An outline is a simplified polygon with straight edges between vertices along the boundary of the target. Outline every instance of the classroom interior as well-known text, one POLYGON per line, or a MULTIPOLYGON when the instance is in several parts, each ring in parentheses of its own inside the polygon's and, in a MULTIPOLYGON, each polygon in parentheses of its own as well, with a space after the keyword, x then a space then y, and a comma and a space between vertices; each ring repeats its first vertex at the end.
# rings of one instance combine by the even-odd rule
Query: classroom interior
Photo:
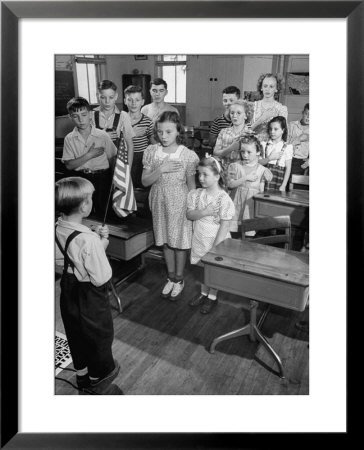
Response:
MULTIPOLYGON (((230 240, 218 250, 206 256, 204 272, 205 283, 218 289, 218 305, 211 313, 204 316, 187 304, 199 291, 199 282, 189 261, 185 269, 185 286, 181 299, 175 302, 161 299, 160 294, 166 275, 163 253, 154 243, 152 218, 148 207, 148 190, 135 189, 137 211, 125 218, 112 219, 107 223, 110 230, 110 241, 107 254, 114 273, 109 293, 114 325, 113 353, 121 368, 117 377, 103 394, 114 395, 309 395, 309 307, 308 303, 309 273, 309 250, 307 245, 309 204, 309 175, 291 184, 287 193, 274 192, 267 196, 262 194, 253 199, 255 219, 264 219, 273 227, 274 218, 280 217, 278 226, 285 229, 256 239, 246 239, 243 232, 239 239, 230 240)), ((288 108, 288 122, 300 120, 304 105, 309 103, 309 55, 56 55, 55 60, 55 181, 67 176, 62 159, 64 137, 73 129, 66 107, 68 100, 75 96, 85 97, 93 107, 97 107, 96 82, 106 79, 111 80, 118 86, 118 109, 127 111, 123 98, 123 89, 132 84, 142 86, 146 104, 150 102, 149 84, 152 79, 159 77, 168 82, 168 95, 165 100, 177 108, 185 128, 188 146, 200 158, 214 150, 209 144, 209 132, 212 120, 223 113, 222 92, 228 85, 240 88, 242 98, 251 102, 260 99, 256 81, 262 73, 283 74, 283 88, 276 99, 288 108)), ((85 395, 76 388, 74 369, 70 357, 59 307, 61 268, 55 267, 55 395, 85 395)), ((100 218, 90 216, 84 223, 91 227, 100 223, 100 218)))

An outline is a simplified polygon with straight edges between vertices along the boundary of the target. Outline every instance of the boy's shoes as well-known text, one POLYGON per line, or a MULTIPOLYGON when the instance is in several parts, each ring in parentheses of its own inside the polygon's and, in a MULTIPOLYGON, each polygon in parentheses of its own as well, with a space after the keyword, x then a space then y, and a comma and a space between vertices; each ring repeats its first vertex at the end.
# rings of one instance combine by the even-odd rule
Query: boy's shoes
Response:
POLYGON ((198 295, 189 302, 189 306, 193 306, 192 307, 201 305, 207 297, 207 296, 201 293, 198 295))
POLYGON ((109 374, 108 374, 103 377, 96 380, 91 380, 90 383, 90 388, 92 389, 97 388, 98 390, 102 390, 106 388, 117 376, 120 370, 120 366, 118 362, 114 359, 115 367, 109 374))
POLYGON ((169 297, 171 293, 175 283, 173 282, 168 278, 167 277, 167 282, 164 287, 161 293, 161 297, 163 298, 167 298, 169 297))
POLYGON ((76 382, 79 389, 84 389, 89 387, 91 382, 89 377, 88 373, 82 376, 76 375, 76 382))
POLYGON ((169 298, 171 301, 175 301, 181 297, 183 289, 184 289, 184 282, 182 279, 181 281, 175 282, 171 293, 169 298))
POLYGON ((217 299, 213 300, 207 297, 203 305, 200 310, 201 314, 207 314, 211 312, 213 308, 217 305, 217 299))

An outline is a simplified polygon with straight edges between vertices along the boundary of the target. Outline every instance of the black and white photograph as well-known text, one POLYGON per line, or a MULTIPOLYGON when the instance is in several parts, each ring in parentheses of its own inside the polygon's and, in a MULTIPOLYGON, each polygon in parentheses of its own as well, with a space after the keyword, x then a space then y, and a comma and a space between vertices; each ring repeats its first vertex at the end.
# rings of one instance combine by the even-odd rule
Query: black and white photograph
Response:
POLYGON ((135 55, 55 54, 55 180, 56 248, 55 395, 309 395, 309 145, 309 54, 193 55, 189 54, 135 55))
POLYGON ((1 313, 1 446, 32 448, 273 448, 288 439, 306 446, 313 434, 327 433, 348 434, 347 300, 363 269, 351 256, 362 244, 362 103, 363 82, 362 47, 363 2, 322 1, 171 1, 7 1, 1 3, 1 105, 1 228, 2 232, 1 313))

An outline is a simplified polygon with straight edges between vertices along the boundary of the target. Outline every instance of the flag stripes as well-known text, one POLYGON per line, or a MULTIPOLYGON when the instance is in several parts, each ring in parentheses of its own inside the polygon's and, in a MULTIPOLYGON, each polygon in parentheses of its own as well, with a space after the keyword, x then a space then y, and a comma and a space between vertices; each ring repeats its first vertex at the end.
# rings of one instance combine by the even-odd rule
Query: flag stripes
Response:
POLYGON ((116 214, 120 217, 125 217, 137 209, 132 182, 130 174, 130 167, 128 161, 128 152, 124 138, 121 138, 116 160, 113 178, 114 191, 113 196, 113 208, 116 214))

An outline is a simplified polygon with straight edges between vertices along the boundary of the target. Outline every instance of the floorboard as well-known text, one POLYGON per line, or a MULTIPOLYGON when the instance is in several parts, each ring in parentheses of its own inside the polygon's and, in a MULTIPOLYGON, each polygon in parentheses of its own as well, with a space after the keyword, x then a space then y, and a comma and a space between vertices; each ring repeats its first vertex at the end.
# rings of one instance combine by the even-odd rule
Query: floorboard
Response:
MULTIPOLYGON (((202 315, 197 308, 188 307, 189 300, 198 293, 199 287, 193 273, 187 265, 185 276, 185 288, 182 298, 177 302, 161 299, 159 294, 165 279, 165 268, 163 262, 147 258, 144 270, 137 272, 136 276, 119 285, 117 289, 125 309, 122 313, 118 312, 115 299, 110 295, 114 325, 113 353, 121 366, 120 373, 106 393, 112 395, 121 391, 125 395, 309 395, 309 363, 308 332, 298 330, 294 324, 299 320, 308 320, 308 311, 298 313, 277 307, 271 309, 262 327, 263 332, 280 356, 286 371, 286 379, 278 378, 275 363, 258 342, 251 342, 247 335, 220 343, 212 355, 208 350, 213 339, 222 334, 241 327, 249 321, 249 300, 222 292, 218 293, 218 304, 211 314, 202 315)), ((56 300, 55 327, 57 331, 65 333, 59 311, 59 274, 56 273, 55 296, 56 300)), ((54 392, 58 395, 78 395, 79 391, 63 381, 56 379, 54 392)), ((75 373, 64 369, 58 376, 75 383, 75 373)))

